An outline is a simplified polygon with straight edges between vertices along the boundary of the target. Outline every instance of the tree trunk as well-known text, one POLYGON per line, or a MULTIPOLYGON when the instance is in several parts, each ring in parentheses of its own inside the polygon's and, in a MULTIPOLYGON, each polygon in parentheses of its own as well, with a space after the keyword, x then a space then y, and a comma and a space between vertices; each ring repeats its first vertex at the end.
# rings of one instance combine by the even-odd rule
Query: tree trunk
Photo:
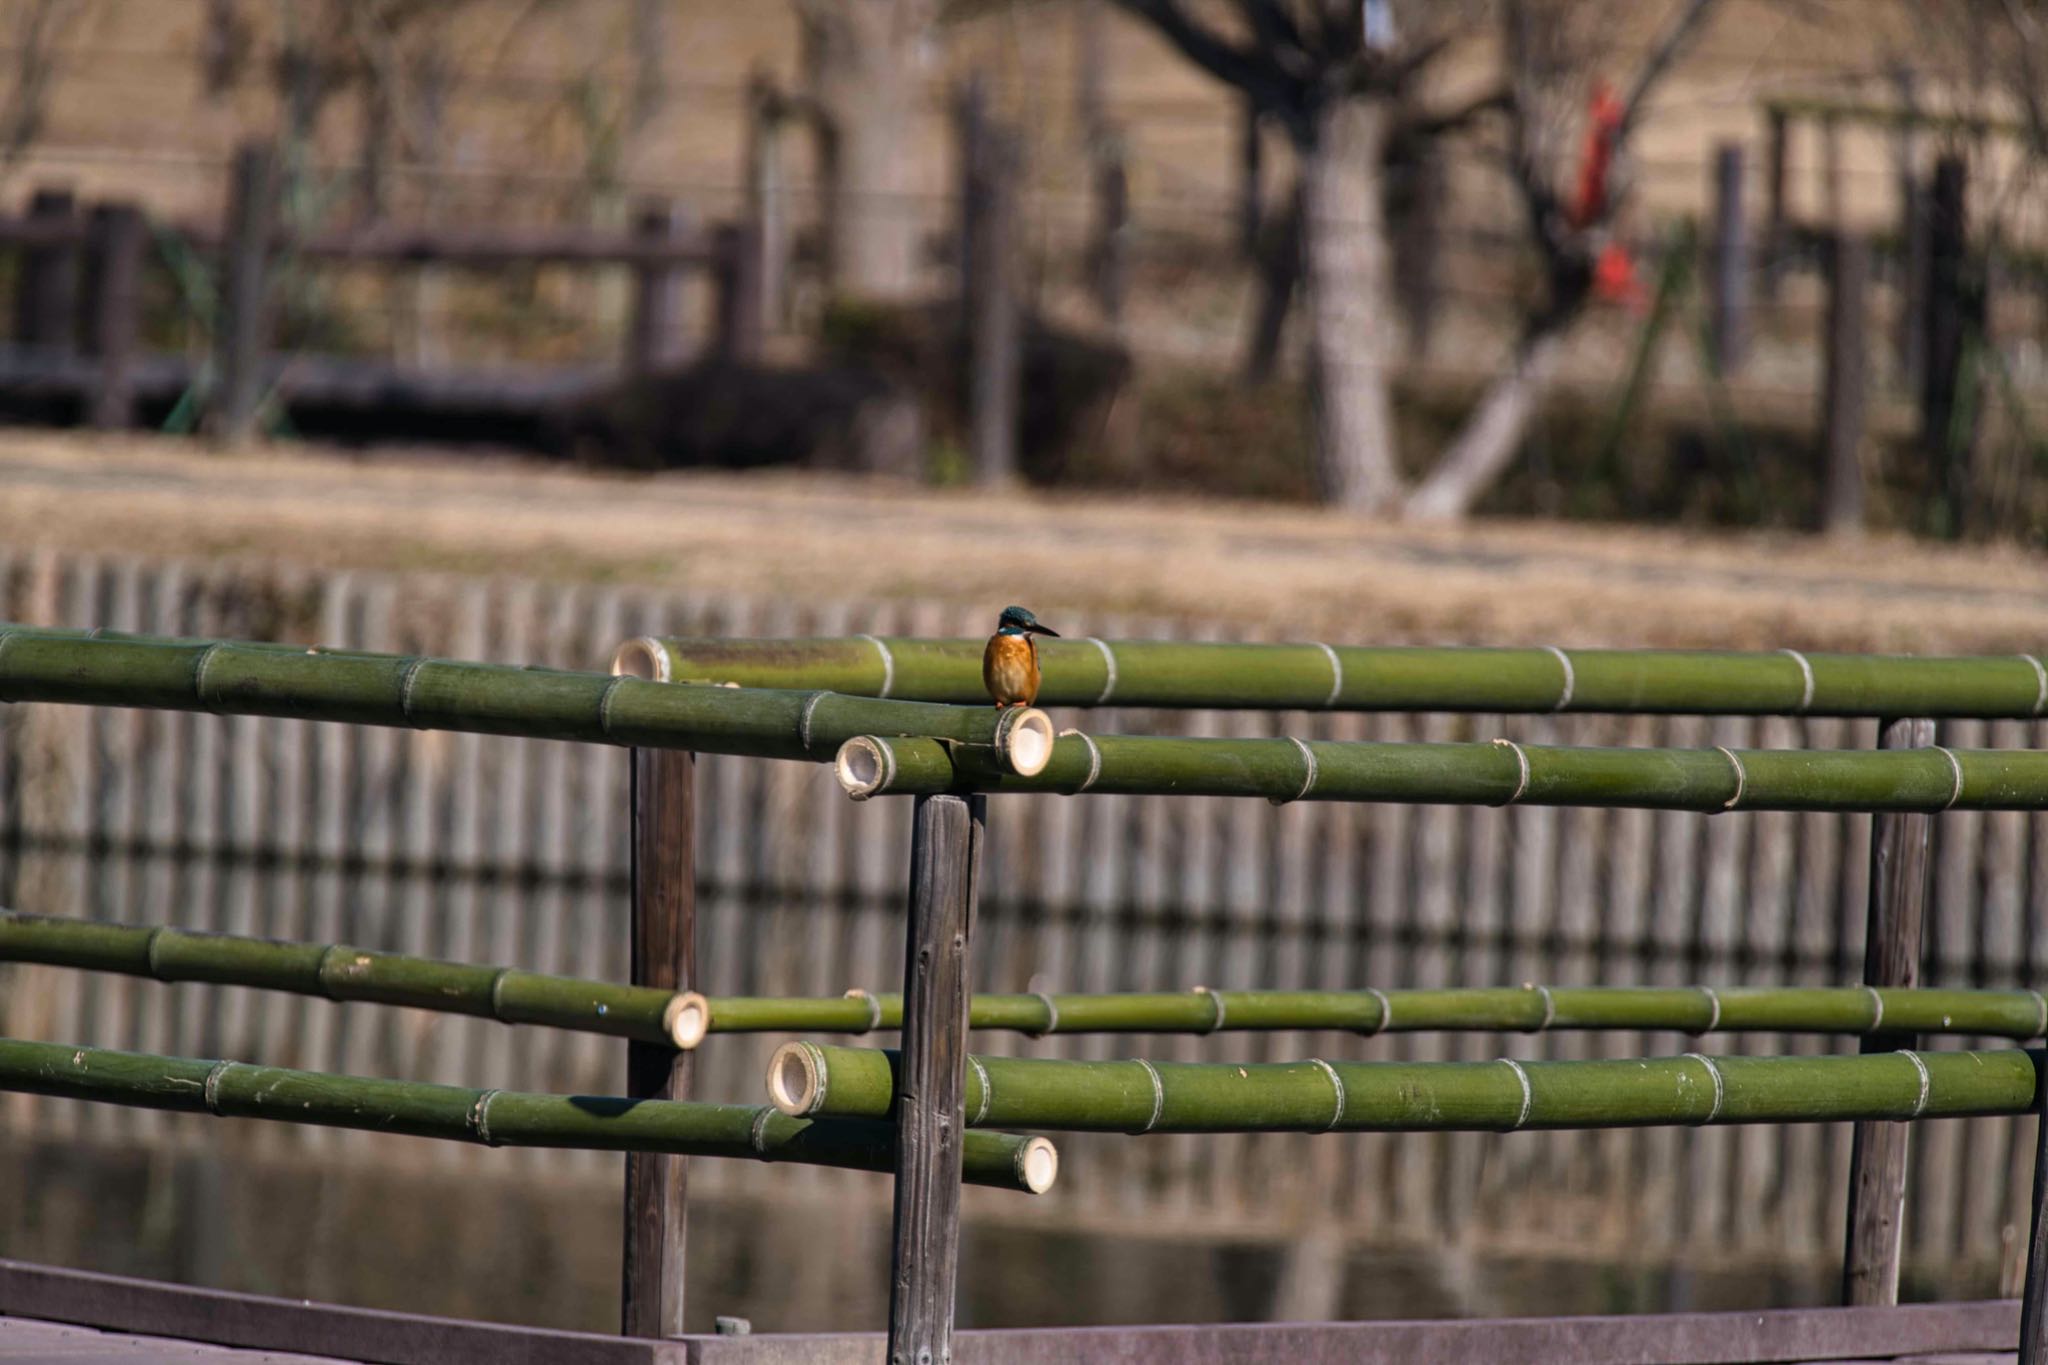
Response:
POLYGON ((1402 513, 1410 521, 1449 521, 1463 518, 1512 461, 1535 407, 1547 387, 1563 340, 1563 328, 1551 325, 1532 332, 1519 342, 1508 368, 1492 382, 1473 413, 1425 481, 1408 497, 1402 513))
POLYGON ((1315 143, 1303 152, 1301 216, 1310 332, 1310 378, 1315 407, 1319 480, 1327 500, 1342 508, 1365 511, 1383 510, 1397 503, 1402 487, 1395 456, 1388 372, 1395 311, 1392 305, 1381 179, 1390 112, 1385 100, 1369 98, 1332 99, 1317 117, 1315 143))
POLYGON ((806 78, 818 111, 828 281, 833 294, 872 300, 903 299, 913 290, 921 231, 919 161, 912 151, 918 101, 923 92, 921 46, 932 19, 934 0, 799 0, 806 78))

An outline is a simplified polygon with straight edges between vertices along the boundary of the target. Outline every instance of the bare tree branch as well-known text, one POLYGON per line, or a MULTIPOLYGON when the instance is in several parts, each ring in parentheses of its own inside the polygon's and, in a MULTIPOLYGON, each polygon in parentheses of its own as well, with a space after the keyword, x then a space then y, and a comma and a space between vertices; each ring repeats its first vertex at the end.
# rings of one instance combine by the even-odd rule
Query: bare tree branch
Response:
POLYGON ((1685 0, 1684 6, 1652 48, 1625 100, 1617 138, 1625 142, 1648 96, 1695 36, 1717 0, 1685 0))
POLYGON ((1298 85, 1273 63, 1261 60, 1259 52, 1238 47, 1200 23, 1176 0, 1115 0, 1121 8, 1149 22, 1190 61, 1213 76, 1243 91, 1259 109, 1298 121, 1302 93, 1298 85))

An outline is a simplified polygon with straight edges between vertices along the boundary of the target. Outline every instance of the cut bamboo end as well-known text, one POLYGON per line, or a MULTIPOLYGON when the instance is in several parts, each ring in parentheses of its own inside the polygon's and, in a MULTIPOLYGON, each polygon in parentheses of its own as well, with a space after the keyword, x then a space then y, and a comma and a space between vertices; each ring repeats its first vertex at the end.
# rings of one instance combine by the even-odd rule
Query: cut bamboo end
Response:
POLYGON ((857 736, 842 745, 834 761, 835 773, 842 787, 853 800, 865 800, 884 787, 892 775, 893 758, 886 746, 873 737, 857 736))
POLYGON ((1030 707, 1007 710, 997 724, 996 747, 1006 766, 1020 776, 1031 777, 1041 773, 1051 760, 1056 732, 1050 717, 1043 711, 1030 707))
POLYGON ((709 1000, 699 992, 689 991, 675 995, 669 1002, 663 1011, 663 1028, 679 1050, 694 1050, 710 1030, 711 1010, 709 1000))
POLYGON ((771 1057, 767 1078, 770 1097, 777 1110, 792 1117, 807 1117, 815 1114, 824 1099, 825 1077, 823 1060, 815 1046, 804 1041, 781 1045, 771 1057))
POLYGON ((1034 1136, 1026 1141, 1018 1152, 1016 1160, 1018 1177, 1025 1191, 1034 1194, 1044 1194, 1056 1183, 1059 1167, 1058 1151, 1051 1141, 1041 1136, 1034 1136))
POLYGON ((613 675, 663 682, 671 681, 669 652, 654 637, 638 637, 624 642, 614 652, 610 670, 613 675))

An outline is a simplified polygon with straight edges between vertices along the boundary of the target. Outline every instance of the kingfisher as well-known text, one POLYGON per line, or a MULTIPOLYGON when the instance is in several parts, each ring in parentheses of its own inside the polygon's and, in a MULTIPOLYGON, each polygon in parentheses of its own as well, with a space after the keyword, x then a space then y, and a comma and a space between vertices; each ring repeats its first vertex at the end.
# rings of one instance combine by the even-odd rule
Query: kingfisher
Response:
POLYGON ((1033 635, 1057 637, 1058 632, 1040 624, 1030 610, 1014 605, 1005 608, 1000 615, 997 630, 986 645, 982 667, 984 684, 999 709, 1015 706, 1030 706, 1035 702, 1040 686, 1041 674, 1037 648, 1033 635))

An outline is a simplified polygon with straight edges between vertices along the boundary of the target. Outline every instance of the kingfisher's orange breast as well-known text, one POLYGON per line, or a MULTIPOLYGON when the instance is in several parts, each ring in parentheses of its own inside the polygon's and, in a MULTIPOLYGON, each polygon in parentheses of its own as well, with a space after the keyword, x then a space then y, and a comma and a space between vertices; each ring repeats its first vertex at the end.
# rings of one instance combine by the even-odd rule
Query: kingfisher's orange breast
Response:
POLYGON ((984 683, 990 695, 999 705, 1020 704, 1028 706, 1035 701, 1040 685, 1040 669, 1034 640, 1029 635, 1006 635, 998 633, 991 638, 985 650, 982 670, 984 683))

